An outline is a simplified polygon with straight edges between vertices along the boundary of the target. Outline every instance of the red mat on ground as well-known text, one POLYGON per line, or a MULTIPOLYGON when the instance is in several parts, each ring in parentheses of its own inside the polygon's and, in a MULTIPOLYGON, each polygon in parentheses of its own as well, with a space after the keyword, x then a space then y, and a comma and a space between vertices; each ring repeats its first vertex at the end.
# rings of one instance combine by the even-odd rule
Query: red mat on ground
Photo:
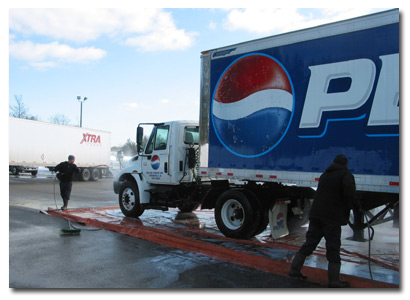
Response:
MULTIPOLYGON (((291 257, 282 256, 278 259, 273 259, 266 254, 275 249, 289 253, 288 249, 295 252, 299 247, 282 243, 263 243, 256 241, 230 239, 219 234, 210 232, 201 228, 195 218, 193 222, 183 220, 179 222, 174 221, 169 224, 152 223, 148 220, 143 220, 124 217, 116 206, 115 207, 97 208, 78 209, 63 211, 48 209, 48 214, 94 227, 113 231, 142 239, 166 246, 207 256, 212 258, 279 275, 286 276, 289 270, 291 257)), ((327 270, 305 266, 302 272, 309 277, 309 281, 327 286, 327 270)), ((352 288, 374 288, 373 282, 365 278, 341 274, 341 280, 349 281, 352 288)), ((377 288, 398 288, 398 285, 377 281, 375 283, 377 288)))

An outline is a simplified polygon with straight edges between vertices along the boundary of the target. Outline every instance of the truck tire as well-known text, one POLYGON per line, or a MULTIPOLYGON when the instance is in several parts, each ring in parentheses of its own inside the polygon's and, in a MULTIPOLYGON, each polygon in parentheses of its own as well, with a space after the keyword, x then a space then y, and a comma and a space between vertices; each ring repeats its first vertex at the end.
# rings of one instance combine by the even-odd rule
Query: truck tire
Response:
POLYGON ((245 190, 244 192, 245 192, 248 198, 251 202, 251 204, 253 208, 255 216, 255 221, 257 224, 256 229, 255 227, 255 232, 251 235, 252 237, 258 235, 264 231, 267 227, 269 222, 268 212, 267 208, 263 207, 262 203, 258 196, 256 194, 249 190, 245 190))
POLYGON ((94 168, 93 170, 92 168, 90 180, 93 181, 98 181, 100 177, 100 170, 98 168, 94 168))
POLYGON ((139 190, 137 186, 134 182, 130 181, 126 181, 122 186, 119 193, 119 204, 122 212, 125 216, 130 217, 136 218, 140 216, 144 212, 144 208, 141 205, 139 199, 139 190))
POLYGON ((19 168, 17 167, 12 167, 11 171, 12 175, 16 175, 15 176, 19 175, 19 168))
POLYGON ((256 216, 254 209, 248 196, 241 190, 228 190, 221 195, 217 200, 214 213, 216 222, 219 229, 225 236, 238 239, 249 239, 255 232, 260 220, 256 216))
POLYGON ((88 181, 90 178, 91 174, 88 168, 84 168, 80 170, 80 180, 83 181, 88 181))

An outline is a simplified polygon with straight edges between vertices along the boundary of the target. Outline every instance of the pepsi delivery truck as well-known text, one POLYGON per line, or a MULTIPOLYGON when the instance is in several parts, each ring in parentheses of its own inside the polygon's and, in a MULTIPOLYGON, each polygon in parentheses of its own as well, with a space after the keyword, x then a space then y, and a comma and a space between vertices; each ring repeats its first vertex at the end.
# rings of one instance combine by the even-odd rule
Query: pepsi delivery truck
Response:
MULTIPOLYGON (((370 221, 375 224, 391 220, 398 215, 399 187, 399 9, 388 11, 202 52, 199 124, 193 121, 176 121, 150 124, 153 129, 146 145, 142 148, 143 131, 146 124, 140 124, 137 129, 137 142, 139 154, 119 174, 114 183, 114 190, 119 196, 120 207, 125 216, 138 217, 147 209, 166 209, 176 207, 183 212, 190 212, 196 209, 214 209, 215 220, 220 231, 230 238, 249 238, 259 234, 269 226, 274 239, 308 222, 308 213, 320 175, 330 165, 337 154, 345 154, 349 160, 349 168, 356 180, 357 194, 365 211, 381 206, 385 208, 370 221)), ((352 214, 352 229, 362 230, 363 212, 352 214)))

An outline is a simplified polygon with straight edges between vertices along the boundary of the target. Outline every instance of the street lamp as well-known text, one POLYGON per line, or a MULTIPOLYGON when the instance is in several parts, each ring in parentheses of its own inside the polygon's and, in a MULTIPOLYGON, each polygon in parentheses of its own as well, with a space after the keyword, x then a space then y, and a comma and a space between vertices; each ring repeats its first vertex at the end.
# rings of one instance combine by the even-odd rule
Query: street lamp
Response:
POLYGON ((81 96, 77 96, 77 99, 80 103, 80 127, 82 127, 82 107, 83 101, 84 103, 87 99, 87 97, 84 97, 83 100, 81 100, 81 96))

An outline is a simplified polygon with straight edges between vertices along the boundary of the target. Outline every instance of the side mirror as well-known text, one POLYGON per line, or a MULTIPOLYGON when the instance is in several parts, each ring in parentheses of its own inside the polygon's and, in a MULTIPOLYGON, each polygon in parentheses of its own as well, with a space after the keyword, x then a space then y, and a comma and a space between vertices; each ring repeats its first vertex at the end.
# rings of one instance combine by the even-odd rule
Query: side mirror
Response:
POLYGON ((137 132, 136 141, 137 147, 137 151, 139 154, 142 150, 143 133, 144 131, 143 127, 137 127, 137 132))

